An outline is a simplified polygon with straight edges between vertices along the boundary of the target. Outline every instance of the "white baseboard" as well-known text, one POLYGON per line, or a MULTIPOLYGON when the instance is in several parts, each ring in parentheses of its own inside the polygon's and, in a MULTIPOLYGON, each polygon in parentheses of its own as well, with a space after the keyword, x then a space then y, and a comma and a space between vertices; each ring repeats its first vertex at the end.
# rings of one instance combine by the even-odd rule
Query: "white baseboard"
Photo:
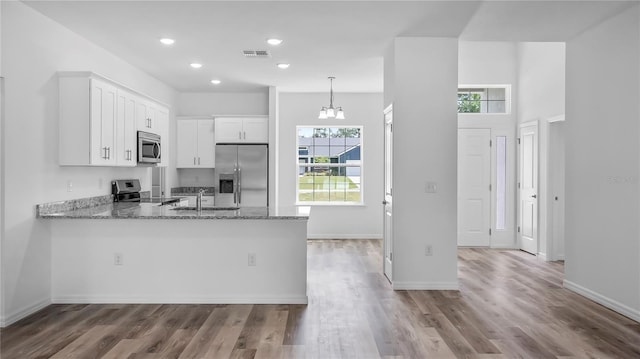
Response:
POLYGON ((0 327, 6 327, 34 313, 46 307, 52 303, 50 299, 46 298, 33 304, 21 308, 13 313, 0 317, 0 327))
POLYGON ((565 258, 565 255, 563 254, 559 255, 557 255, 556 258, 556 260, 563 260, 564 262, 565 258))
POLYGON ((379 240, 384 238, 379 234, 308 234, 307 237, 309 239, 372 239, 379 240))
POLYGON ((568 289, 608 308, 634 320, 640 322, 640 309, 635 309, 602 295, 589 289, 567 280, 563 280, 563 284, 564 288, 568 289))
POLYGON ((493 249, 515 249, 513 250, 520 249, 512 243, 506 244, 507 243, 503 244, 500 243, 496 244, 491 244, 490 248, 493 249))
POLYGON ((400 282, 394 281, 392 285, 394 290, 459 290, 458 282, 400 282))
POLYGON ((549 260, 546 253, 540 252, 539 251, 537 255, 538 259, 539 259, 543 261, 549 261, 549 260))
POLYGON ((58 304, 308 304, 308 297, 295 295, 287 296, 247 296, 245 295, 231 296, 136 296, 84 295, 67 295, 63 296, 57 296, 52 299, 52 302, 58 304))

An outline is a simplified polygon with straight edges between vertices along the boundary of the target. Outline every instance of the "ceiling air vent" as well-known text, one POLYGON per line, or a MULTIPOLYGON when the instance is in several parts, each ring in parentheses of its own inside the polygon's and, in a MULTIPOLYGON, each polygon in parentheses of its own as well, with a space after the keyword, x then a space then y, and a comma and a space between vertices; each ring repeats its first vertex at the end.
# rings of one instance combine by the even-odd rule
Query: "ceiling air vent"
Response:
POLYGON ((267 58, 271 57, 269 51, 265 50, 244 50, 243 53, 244 56, 250 58, 267 58))

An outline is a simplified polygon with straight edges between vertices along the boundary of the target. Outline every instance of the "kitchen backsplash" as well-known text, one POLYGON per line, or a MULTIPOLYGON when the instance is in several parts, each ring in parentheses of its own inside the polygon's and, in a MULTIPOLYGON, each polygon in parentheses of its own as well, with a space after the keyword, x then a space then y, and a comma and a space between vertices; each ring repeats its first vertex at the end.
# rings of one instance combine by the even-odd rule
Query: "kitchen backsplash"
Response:
POLYGON ((215 186, 214 179, 214 169, 178 169, 177 173, 178 177, 178 185, 184 187, 194 187, 215 186))

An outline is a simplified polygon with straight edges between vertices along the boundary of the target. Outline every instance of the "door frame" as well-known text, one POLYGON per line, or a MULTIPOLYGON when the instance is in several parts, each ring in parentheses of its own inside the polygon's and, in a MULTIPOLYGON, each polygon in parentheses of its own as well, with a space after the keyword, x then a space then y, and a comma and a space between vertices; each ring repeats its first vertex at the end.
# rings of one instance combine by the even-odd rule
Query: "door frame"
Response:
POLYGON ((556 188, 556 175, 553 171, 554 165, 554 154, 555 147, 553 146, 551 134, 553 126, 564 123, 565 119, 565 114, 551 117, 541 122, 542 126, 539 129, 539 145, 540 157, 543 162, 539 162, 540 169, 544 169, 539 179, 540 194, 544 196, 544 202, 539 204, 539 216, 545 218, 544 227, 539 227, 539 241, 545 241, 546 249, 544 254, 540 258, 549 261, 564 260, 564 253, 558 252, 558 245, 561 241, 564 242, 564 238, 558 239, 556 235, 556 231, 564 232, 564 222, 565 218, 564 213, 565 196, 564 185, 564 175, 562 178, 562 188, 556 188), (554 218, 554 212, 560 210, 559 218, 554 218), (541 233, 545 238, 540 237, 541 233), (558 200, 554 199, 557 195, 558 200))
POLYGON ((393 270, 394 266, 393 255, 394 248, 393 243, 393 214, 392 205, 393 183, 393 104, 391 104, 383 110, 383 137, 383 199, 382 203, 383 211, 383 273, 392 285, 393 282, 393 270), (390 144, 390 158, 391 164, 387 170, 387 125, 391 125, 390 144), (391 183, 389 193, 387 193, 387 181, 391 183), (387 216, 391 217, 387 224, 387 216), (386 228, 389 224, 391 228, 386 228), (391 253, 388 258, 387 253, 391 253), (386 173, 388 169, 390 173, 386 173))
POLYGON ((540 166, 540 128, 539 121, 535 120, 522 123, 518 125, 517 139, 518 143, 517 152, 517 161, 516 176, 517 180, 516 193, 516 223, 517 227, 516 236, 517 248, 522 249, 522 215, 521 204, 522 160, 522 149, 521 145, 522 129, 525 128, 535 126, 537 134, 537 155, 536 188, 538 197, 535 216, 537 216, 536 221, 536 250, 533 254, 540 257, 540 204, 540 166))

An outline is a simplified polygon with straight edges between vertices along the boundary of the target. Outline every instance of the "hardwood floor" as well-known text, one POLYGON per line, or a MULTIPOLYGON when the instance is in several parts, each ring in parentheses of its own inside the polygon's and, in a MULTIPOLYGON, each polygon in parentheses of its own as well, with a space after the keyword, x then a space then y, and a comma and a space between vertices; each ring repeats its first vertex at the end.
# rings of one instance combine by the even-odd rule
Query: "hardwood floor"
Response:
POLYGON ((0 354, 1 359, 24 358, 311 358, 631 358, 640 358, 640 323, 635 322, 562 288, 563 264, 546 263, 520 251, 477 249, 459 249, 460 291, 393 291, 381 272, 381 240, 313 240, 308 243, 308 305, 53 305, 1 331, 0 354))

